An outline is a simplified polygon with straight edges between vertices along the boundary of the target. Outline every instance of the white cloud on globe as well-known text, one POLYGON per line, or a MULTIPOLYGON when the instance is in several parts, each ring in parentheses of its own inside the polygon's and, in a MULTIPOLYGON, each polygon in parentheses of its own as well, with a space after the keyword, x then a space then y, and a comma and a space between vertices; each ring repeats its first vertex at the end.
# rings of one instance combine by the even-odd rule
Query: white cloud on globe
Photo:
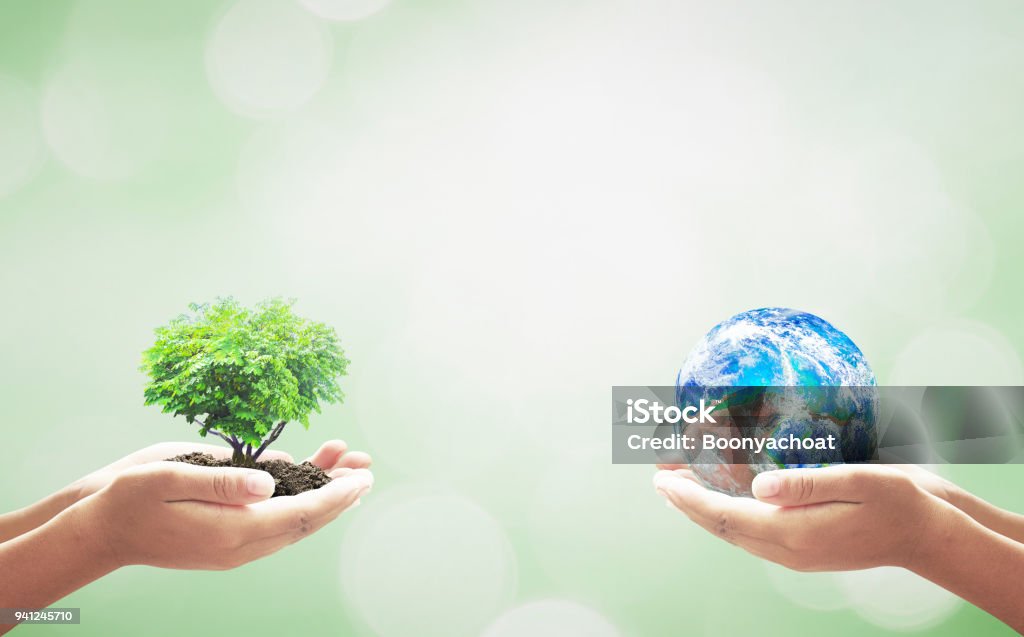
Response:
POLYGON ((230 7, 217 24, 206 46, 206 68, 209 82, 215 92, 228 107, 240 114, 253 117, 264 117, 294 110, 309 102, 325 83, 330 70, 333 47, 331 35, 323 23, 293 3, 280 0, 241 0, 230 7))
POLYGON ((851 606, 866 620, 874 625, 892 630, 915 631, 935 626, 951 616, 962 604, 962 600, 943 588, 909 571, 894 567, 881 567, 859 571, 853 571, 835 574, 851 606))
POLYGON ((453 492, 416 489, 375 495, 374 502, 361 508, 342 540, 340 566, 342 590, 345 599, 374 632, 382 637, 401 637, 423 633, 428 626, 431 633, 451 637, 475 637, 494 616, 511 601, 517 582, 514 552, 499 523, 475 503, 453 492))
POLYGON ((544 599, 519 606, 504 613, 482 633, 482 637, 534 637, 546 635, 565 637, 617 637, 621 634, 607 619, 593 609, 571 601, 556 599, 544 599))
POLYGON ((357 21, 368 17, 382 10, 389 4, 391 0, 299 0, 302 5, 315 14, 325 19, 335 21, 357 21))
POLYGON ((44 163, 46 152, 41 133, 35 96, 29 88, 15 78, 5 75, 0 75, 0 151, 0 199, 14 192, 33 178, 44 163))

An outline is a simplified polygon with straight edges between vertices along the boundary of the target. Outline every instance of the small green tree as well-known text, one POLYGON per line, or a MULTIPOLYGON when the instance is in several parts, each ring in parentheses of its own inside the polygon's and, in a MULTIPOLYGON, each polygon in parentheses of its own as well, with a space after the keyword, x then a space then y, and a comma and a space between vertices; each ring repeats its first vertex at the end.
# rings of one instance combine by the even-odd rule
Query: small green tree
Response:
POLYGON ((163 412, 184 415, 188 423, 198 423, 200 436, 212 434, 226 441, 234 450, 233 465, 253 466, 264 450, 278 438, 288 422, 299 421, 307 429, 310 412, 320 412, 320 402, 333 403, 344 399, 336 379, 346 373, 347 362, 333 327, 299 317, 292 312, 292 303, 275 298, 248 309, 229 297, 210 304, 191 304, 192 314, 183 314, 156 330, 156 343, 144 353, 142 369, 151 378, 144 391, 146 405, 160 405, 163 412))

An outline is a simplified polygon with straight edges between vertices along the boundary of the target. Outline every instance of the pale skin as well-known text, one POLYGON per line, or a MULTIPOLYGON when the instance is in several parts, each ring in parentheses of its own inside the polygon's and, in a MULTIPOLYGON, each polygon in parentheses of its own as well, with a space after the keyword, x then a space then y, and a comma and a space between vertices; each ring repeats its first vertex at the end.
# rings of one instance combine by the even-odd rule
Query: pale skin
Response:
MULTIPOLYGON (((292 496, 270 499, 275 484, 268 473, 251 469, 201 467, 163 460, 168 457, 199 450, 223 458, 230 457, 231 449, 202 444, 164 443, 145 448, 93 473, 28 507, 0 516, 0 608, 44 608, 89 583, 129 564, 179 569, 226 570, 266 556, 312 534, 355 505, 374 483, 368 454, 348 451, 344 441, 326 441, 308 461, 326 471, 333 481, 319 489, 292 496)), ((262 458, 293 460, 287 453, 269 450, 262 458)), ((15 627, 0 624, 0 635, 15 627)))
POLYGON ((786 469, 759 474, 753 481, 754 498, 733 497, 705 488, 685 465, 660 465, 654 480, 655 489, 673 506, 707 531, 761 558, 801 571, 841 571, 887 566, 903 567, 932 581, 993 615, 1018 632, 1024 632, 1024 577, 1024 516, 1002 510, 922 468, 912 466, 848 465, 811 469, 786 469))

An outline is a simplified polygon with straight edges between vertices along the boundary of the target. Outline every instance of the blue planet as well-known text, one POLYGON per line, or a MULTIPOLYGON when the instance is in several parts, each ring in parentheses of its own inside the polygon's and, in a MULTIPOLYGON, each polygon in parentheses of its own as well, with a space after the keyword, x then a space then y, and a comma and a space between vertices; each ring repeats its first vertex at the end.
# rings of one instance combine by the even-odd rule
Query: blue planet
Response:
POLYGON ((697 448, 685 457, 699 480, 708 487, 732 495, 750 495, 750 484, 755 474, 772 469, 869 461, 876 455, 878 396, 875 376, 859 347, 844 333, 814 314, 786 308, 761 308, 740 313, 716 325, 692 350, 677 375, 676 396, 680 408, 700 398, 713 402, 720 417, 717 436, 729 435, 745 438, 787 440, 806 439, 835 441, 833 449, 767 449, 757 452, 697 448))

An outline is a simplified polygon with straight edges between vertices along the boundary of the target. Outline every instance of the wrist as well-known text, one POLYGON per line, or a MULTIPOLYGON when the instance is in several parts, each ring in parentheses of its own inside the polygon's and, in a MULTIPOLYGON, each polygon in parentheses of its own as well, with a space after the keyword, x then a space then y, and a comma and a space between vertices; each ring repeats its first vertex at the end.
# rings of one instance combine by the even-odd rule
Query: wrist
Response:
POLYGON ((921 522, 910 540, 909 547, 896 565, 920 574, 938 561, 945 559, 965 532, 965 525, 972 523, 972 518, 944 499, 925 494, 927 505, 924 513, 920 517, 921 522))
POLYGON ((116 548, 114 537, 102 520, 102 515, 96 510, 98 502, 93 498, 69 507, 62 515, 66 520, 69 532, 77 545, 81 547, 85 553, 91 556, 99 568, 109 572, 126 565, 116 548))
POLYGON ((974 517, 974 512, 978 509, 979 501, 973 494, 952 483, 946 483, 944 487, 943 499, 950 504, 965 513, 969 516, 974 517))

